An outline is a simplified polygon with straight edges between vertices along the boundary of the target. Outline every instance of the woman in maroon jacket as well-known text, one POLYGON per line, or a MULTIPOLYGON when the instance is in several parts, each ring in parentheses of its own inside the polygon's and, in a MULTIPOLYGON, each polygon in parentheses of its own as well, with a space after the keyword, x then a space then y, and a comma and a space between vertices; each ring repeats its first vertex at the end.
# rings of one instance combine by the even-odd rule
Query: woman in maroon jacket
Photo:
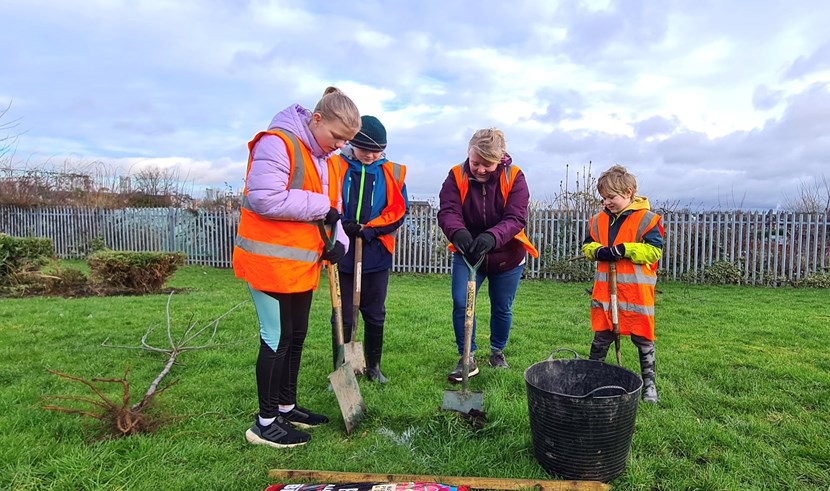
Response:
MULTIPOLYGON (((452 266, 453 325, 459 355, 463 356, 465 307, 468 270, 462 259, 461 253, 474 265, 483 255, 485 259, 477 271, 476 292, 486 277, 490 280, 488 290, 491 305, 489 366, 500 368, 509 368, 503 352, 508 340, 512 322, 512 305, 526 260, 527 252, 537 258, 538 253, 524 234, 529 200, 529 191, 524 175, 507 153, 503 132, 495 128, 477 130, 469 142, 467 160, 451 169, 440 192, 439 226, 455 248, 452 266)), ((469 371, 470 378, 479 372, 474 355, 476 348, 474 324, 469 371)), ((463 360, 459 360, 455 369, 447 377, 452 382, 461 382, 463 360)))

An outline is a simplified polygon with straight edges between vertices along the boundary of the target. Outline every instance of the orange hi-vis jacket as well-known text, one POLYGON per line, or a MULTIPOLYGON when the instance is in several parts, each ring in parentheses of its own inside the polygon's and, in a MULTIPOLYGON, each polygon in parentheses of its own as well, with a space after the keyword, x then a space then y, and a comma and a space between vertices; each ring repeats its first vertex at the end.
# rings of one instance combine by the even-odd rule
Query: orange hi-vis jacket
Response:
MULTIPOLYGON (((514 182, 515 176, 520 172, 520 168, 515 165, 506 166, 500 180, 500 189, 505 202, 506 203, 514 182)), ((451 169, 461 196, 461 203, 463 204, 469 189, 469 182, 463 164, 458 164, 451 169)), ((514 236, 514 239, 520 242, 530 255, 535 258, 539 257, 538 251, 530 241, 523 228, 519 233, 514 236)), ((453 252, 457 252, 454 246, 451 242, 448 247, 453 252)))
MULTIPOLYGON (((378 217, 374 218, 364 225, 368 227, 381 227, 398 222, 406 213, 406 202, 403 195, 403 189, 406 173, 406 166, 386 160, 381 166, 386 182, 386 206, 378 217)), ((377 238, 390 253, 394 254, 397 231, 392 234, 379 235, 377 238)), ((341 189, 344 184, 347 175, 349 164, 338 154, 332 158, 339 163, 341 180, 341 189)))
MULTIPOLYGON (((319 281, 324 243, 316 222, 303 222, 271 219, 263 217, 252 211, 248 202, 247 176, 251 168, 254 146, 264 135, 273 135, 282 139, 287 148, 290 164, 290 169, 287 189, 300 189, 319 193, 323 192, 322 182, 309 150, 303 142, 287 131, 270 130, 258 134, 248 143, 249 157, 239 227, 233 254, 233 268, 236 276, 246 281, 256 290, 279 293, 297 293, 316 289, 319 281)), ((328 194, 332 207, 337 208, 340 200, 340 168, 330 157, 327 161, 329 176, 328 194)))
MULTIPOLYGON (((620 335, 634 334, 651 340, 655 340, 654 305, 657 263, 649 264, 636 264, 625 257, 616 262, 617 276, 617 291, 620 335)), ((621 224, 613 244, 608 243, 610 220, 608 213, 601 212, 590 219, 590 235, 593 240, 601 244, 614 245, 625 243, 640 243, 646 233, 659 225, 661 219, 659 215, 648 210, 636 210, 626 217, 621 224)), ((613 330, 610 308, 609 263, 605 261, 598 261, 595 276, 591 305, 591 322, 593 331, 613 330)))

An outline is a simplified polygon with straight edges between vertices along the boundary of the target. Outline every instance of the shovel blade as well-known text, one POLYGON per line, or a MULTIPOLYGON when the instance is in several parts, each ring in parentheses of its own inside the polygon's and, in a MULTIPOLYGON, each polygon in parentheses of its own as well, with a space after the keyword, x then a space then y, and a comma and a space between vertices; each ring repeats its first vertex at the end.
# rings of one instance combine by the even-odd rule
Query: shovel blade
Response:
POLYGON ((341 365, 333 372, 328 377, 337 399, 340 410, 343 417, 347 434, 351 433, 361 420, 366 410, 366 406, 362 398, 354 371, 350 364, 347 362, 341 365))
POLYGON ((449 410, 467 414, 472 410, 483 412, 483 393, 466 391, 445 391, 442 406, 442 410, 449 410))
POLYGON ((345 354, 345 359, 346 363, 350 364, 354 371, 355 375, 363 375, 366 368, 363 347, 361 342, 349 342, 344 345, 345 354))

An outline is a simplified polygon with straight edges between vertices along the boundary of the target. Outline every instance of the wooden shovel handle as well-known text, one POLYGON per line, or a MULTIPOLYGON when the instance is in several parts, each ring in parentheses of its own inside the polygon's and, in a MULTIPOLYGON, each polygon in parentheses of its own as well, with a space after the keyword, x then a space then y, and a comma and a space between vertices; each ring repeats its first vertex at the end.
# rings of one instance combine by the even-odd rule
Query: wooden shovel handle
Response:
POLYGON ((351 335, 351 343, 355 342, 358 334, 359 312, 361 301, 362 277, 363 247, 363 240, 359 235, 356 236, 354 245, 355 249, 354 278, 353 305, 351 335))
POLYGON ((621 359, 620 336, 617 287, 617 276, 616 263, 612 260, 609 264, 609 279, 610 301, 610 307, 612 318, 612 326, 614 335, 615 353, 618 366, 622 366, 621 359))

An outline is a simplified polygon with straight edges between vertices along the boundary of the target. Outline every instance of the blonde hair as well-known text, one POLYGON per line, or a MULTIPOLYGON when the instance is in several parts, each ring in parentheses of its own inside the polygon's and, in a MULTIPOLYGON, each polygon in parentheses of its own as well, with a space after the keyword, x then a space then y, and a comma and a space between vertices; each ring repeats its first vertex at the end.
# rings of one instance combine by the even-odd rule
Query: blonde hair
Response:
POLYGON ((500 130, 496 128, 489 128, 487 129, 481 129, 475 132, 469 142, 468 151, 473 150, 479 156, 486 161, 492 163, 500 163, 506 152, 506 143, 504 133, 500 130))
POLYGON ((354 102, 339 89, 330 85, 325 90, 323 95, 313 110, 314 113, 319 113, 322 118, 331 120, 334 119, 338 120, 355 133, 359 131, 361 127, 360 113, 354 102))
POLYGON ((631 192, 636 196, 637 186, 636 176, 628 172, 624 166, 619 165, 615 165, 601 173, 597 181, 597 189, 601 195, 607 195, 613 193, 617 195, 623 196, 631 192))

